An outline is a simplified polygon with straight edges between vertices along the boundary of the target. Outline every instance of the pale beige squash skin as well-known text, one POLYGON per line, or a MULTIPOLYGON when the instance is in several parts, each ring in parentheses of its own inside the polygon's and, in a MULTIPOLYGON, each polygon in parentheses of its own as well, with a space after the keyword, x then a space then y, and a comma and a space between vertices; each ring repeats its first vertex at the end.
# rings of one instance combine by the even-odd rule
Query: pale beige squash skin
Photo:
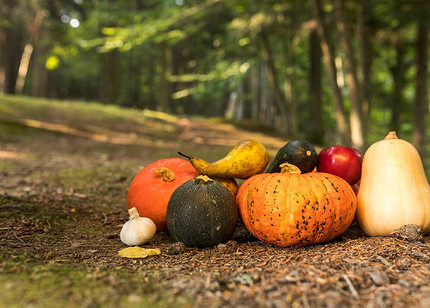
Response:
POLYGON ((430 233, 430 189, 419 154, 413 145, 404 140, 398 139, 394 132, 390 132, 385 139, 377 142, 370 146, 363 157, 361 181, 357 199, 357 221, 364 232, 371 236, 384 236, 388 235, 401 226, 408 224, 415 224, 423 228, 424 233, 430 233))

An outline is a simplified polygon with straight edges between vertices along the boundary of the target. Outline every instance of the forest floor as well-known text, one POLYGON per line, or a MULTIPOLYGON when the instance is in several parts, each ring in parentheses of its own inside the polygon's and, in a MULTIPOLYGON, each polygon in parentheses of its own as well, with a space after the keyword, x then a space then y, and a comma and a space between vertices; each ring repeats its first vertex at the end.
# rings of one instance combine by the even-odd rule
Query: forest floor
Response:
POLYGON ((301 248, 281 248, 253 239, 240 224, 232 240, 212 248, 185 248, 174 251, 175 245, 167 232, 159 233, 144 247, 160 249, 162 254, 141 259, 121 258, 117 252, 125 247, 119 239, 120 228, 128 218, 126 198, 128 186, 136 173, 144 166, 161 158, 178 157, 177 150, 212 161, 225 155, 234 143, 242 139, 255 139, 266 145, 272 157, 287 140, 266 133, 251 131, 218 121, 205 119, 183 119, 156 112, 131 110, 95 104, 38 100, 22 97, 0 96, 0 307, 276 307, 430 307, 430 238, 426 236, 415 241, 397 237, 368 237, 354 224, 342 235, 328 243, 301 248))

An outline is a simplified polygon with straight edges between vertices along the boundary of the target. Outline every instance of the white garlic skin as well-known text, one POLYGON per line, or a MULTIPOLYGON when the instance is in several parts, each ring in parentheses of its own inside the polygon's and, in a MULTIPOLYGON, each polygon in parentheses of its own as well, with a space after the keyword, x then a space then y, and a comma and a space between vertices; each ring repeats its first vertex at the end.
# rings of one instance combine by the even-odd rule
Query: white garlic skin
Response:
POLYGON ((143 244, 147 242, 155 235, 156 231, 156 226, 154 222, 149 218, 143 217, 139 217, 139 213, 138 213, 136 208, 131 208, 133 209, 129 209, 130 219, 123 226, 120 233, 120 238, 123 243, 129 246, 138 246, 143 244))

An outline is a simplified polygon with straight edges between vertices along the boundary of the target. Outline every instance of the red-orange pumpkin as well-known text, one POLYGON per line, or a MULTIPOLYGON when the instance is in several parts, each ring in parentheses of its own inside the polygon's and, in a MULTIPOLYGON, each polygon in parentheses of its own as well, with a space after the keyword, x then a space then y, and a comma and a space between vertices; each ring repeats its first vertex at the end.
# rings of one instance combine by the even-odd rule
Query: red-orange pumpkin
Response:
POLYGON ((158 231, 163 231, 167 230, 166 215, 167 205, 172 194, 180 185, 191 179, 196 177, 197 173, 189 161, 178 158, 169 158, 156 161, 143 168, 134 178, 130 185, 127 196, 128 208, 136 207, 140 216, 150 218, 156 225, 158 231))
POLYGON ((285 163, 281 173, 268 173, 256 175, 245 181, 240 188, 236 200, 238 204, 241 218, 249 232, 262 241, 280 246, 304 246, 326 242, 341 234, 348 229, 354 218, 357 205, 355 193, 347 182, 339 177, 330 174, 317 172, 301 174, 299 168, 285 163))

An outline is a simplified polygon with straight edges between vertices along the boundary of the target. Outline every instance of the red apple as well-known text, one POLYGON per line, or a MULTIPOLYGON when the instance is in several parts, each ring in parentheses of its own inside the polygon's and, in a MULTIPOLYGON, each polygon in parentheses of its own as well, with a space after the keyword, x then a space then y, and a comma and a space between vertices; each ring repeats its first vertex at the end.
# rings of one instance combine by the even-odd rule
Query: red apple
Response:
POLYGON ((318 156, 317 170, 320 172, 324 172, 339 176, 347 181, 351 185, 353 185, 360 180, 361 176, 362 156, 359 150, 351 147, 337 145, 335 146, 327 147, 322 150, 321 151, 318 156))

